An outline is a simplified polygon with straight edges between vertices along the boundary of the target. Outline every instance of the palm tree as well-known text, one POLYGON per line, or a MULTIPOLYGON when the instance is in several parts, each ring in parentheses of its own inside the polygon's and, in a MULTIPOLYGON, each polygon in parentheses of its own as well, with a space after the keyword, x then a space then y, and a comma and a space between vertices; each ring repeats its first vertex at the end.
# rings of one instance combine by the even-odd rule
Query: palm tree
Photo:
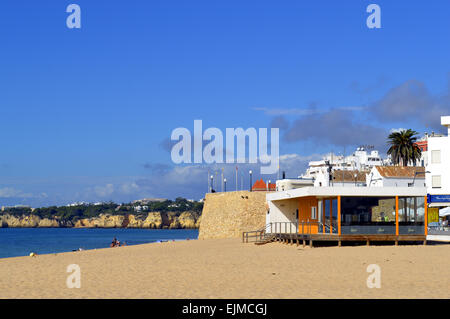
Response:
POLYGON ((421 154, 421 150, 416 143, 417 137, 418 132, 410 129, 406 130, 403 130, 396 132, 391 133, 388 137, 388 144, 390 147, 387 154, 391 155, 391 158, 394 164, 399 165, 407 166, 409 162, 413 162, 415 166, 415 163, 420 160, 421 154))

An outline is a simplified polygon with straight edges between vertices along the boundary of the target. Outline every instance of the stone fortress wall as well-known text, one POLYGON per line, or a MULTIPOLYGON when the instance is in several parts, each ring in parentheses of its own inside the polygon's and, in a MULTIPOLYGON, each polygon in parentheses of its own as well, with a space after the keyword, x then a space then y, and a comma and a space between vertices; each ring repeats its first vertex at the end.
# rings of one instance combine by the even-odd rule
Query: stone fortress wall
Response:
POLYGON ((266 201, 266 191, 233 191, 235 192, 217 193, 210 193, 206 194, 199 231, 199 239, 220 238, 241 238, 242 232, 255 230, 263 228, 266 222, 266 215, 268 208, 266 201))

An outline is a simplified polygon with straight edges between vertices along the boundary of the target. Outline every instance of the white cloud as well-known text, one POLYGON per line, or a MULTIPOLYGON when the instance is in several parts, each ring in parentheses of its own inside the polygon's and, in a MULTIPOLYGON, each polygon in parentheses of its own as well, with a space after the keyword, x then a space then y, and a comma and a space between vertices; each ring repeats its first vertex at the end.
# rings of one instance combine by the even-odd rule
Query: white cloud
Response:
POLYGON ((405 128, 392 128, 389 132, 391 133, 400 132, 406 130, 405 128))
MULTIPOLYGON (((266 115, 275 116, 294 115, 301 116, 310 115, 323 114, 331 110, 323 109, 318 109, 314 107, 306 108, 279 108, 257 107, 251 108, 256 111, 260 111, 265 113, 266 115)), ((341 107, 336 107, 331 109, 350 111, 362 111, 368 108, 364 106, 343 106, 341 107)))
POLYGON ((258 107, 254 107, 253 110, 257 111, 261 111, 265 113, 267 115, 275 116, 282 115, 307 115, 320 113, 321 111, 316 109, 310 108, 298 109, 300 108, 294 108, 290 109, 286 108, 276 108, 258 107))
POLYGON ((20 190, 16 189, 12 187, 5 187, 0 189, 0 198, 29 198, 36 197, 29 193, 25 193, 20 190))
POLYGON ((132 183, 126 183, 122 184, 120 188, 123 193, 127 194, 136 193, 138 190, 139 192, 139 186, 134 182, 130 182, 132 183))
POLYGON ((97 196, 103 197, 110 196, 114 191, 114 185, 112 184, 107 184, 104 186, 96 186, 95 185, 94 190, 97 196))

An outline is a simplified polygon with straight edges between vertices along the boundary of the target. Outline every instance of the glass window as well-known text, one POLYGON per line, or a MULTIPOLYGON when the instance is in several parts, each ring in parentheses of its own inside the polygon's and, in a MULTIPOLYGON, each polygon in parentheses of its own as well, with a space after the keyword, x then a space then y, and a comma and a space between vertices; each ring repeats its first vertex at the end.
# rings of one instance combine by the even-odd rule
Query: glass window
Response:
POLYGON ((317 218, 317 207, 313 206, 312 208, 311 206, 311 218, 312 220, 316 220, 317 218))
POLYGON ((344 197, 342 200, 342 218, 341 225, 352 225, 391 224, 395 223, 395 213, 396 209, 395 198, 367 197, 344 197))
POLYGON ((399 234, 407 234, 411 235, 416 234, 423 234, 424 232, 425 201, 424 197, 399 197, 399 234))
POLYGON ((341 226, 342 234, 381 234, 379 235, 395 234, 395 221, 396 203, 394 197, 342 197, 341 216, 341 226))
POLYGON ((441 162, 441 151, 439 150, 435 150, 431 151, 431 163, 434 164, 440 164, 441 162))
POLYGON ((399 200, 399 223, 423 223, 424 221, 425 209, 424 205, 425 205, 423 197, 400 197, 399 200))
POLYGON ((332 214, 333 220, 336 220, 337 218, 337 199, 333 199, 332 202, 332 214))
POLYGON ((432 176, 432 188, 441 188, 441 176, 439 175, 436 175, 432 176))
POLYGON ((330 214, 330 201, 328 199, 324 199, 325 203, 325 218, 329 220, 330 214))

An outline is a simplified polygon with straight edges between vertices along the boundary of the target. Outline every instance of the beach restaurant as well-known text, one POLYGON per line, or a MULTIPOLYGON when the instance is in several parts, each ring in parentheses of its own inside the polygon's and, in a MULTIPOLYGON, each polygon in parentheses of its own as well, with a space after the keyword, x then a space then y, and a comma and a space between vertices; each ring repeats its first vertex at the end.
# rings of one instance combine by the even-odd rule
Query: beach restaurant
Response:
POLYGON ((266 194, 268 209, 266 217, 266 234, 300 234, 309 236, 312 240, 336 240, 340 242, 347 240, 382 240, 398 242, 400 240, 417 240, 425 242, 427 233, 427 192, 425 187, 306 187, 266 194))

